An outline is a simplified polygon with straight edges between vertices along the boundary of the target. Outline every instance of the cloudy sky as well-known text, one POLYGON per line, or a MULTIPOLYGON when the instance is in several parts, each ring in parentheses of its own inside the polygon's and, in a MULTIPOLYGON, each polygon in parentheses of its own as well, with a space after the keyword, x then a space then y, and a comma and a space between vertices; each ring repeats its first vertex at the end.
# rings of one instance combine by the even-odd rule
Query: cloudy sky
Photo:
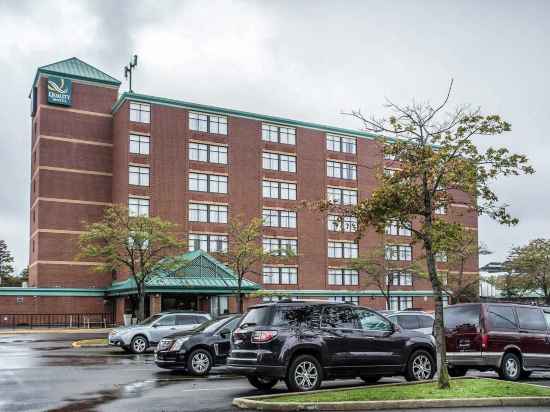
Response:
POLYGON ((18 270, 28 262, 28 221, 30 173, 30 123, 28 94, 36 68, 74 55, 120 79, 122 69, 134 52, 140 57, 133 90, 137 92, 359 129, 360 123, 340 113, 359 108, 365 113, 382 115, 384 98, 406 103, 412 98, 434 101, 441 97, 451 76, 455 79, 454 103, 472 103, 487 112, 498 113, 512 123, 512 133, 479 144, 502 145, 529 156, 538 173, 534 176, 501 180, 494 186, 521 222, 516 228, 503 228, 485 218, 480 219, 479 237, 495 254, 482 258, 482 262, 502 259, 511 247, 537 237, 550 237, 547 203, 550 199, 550 140, 545 138, 550 117, 548 69, 550 65, 550 2, 546 1, 293 1, 70 1, 24 1, 0 0, 0 76, 3 86, 0 115, 0 171, 2 178, 0 197, 0 239, 5 239, 15 256, 18 270))

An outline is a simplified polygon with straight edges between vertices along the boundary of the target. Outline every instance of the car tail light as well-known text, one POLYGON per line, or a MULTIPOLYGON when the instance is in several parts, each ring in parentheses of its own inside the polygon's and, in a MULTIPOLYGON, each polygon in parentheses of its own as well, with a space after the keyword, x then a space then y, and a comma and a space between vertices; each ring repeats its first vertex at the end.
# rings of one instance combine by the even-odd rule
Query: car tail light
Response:
POLYGON ((276 337, 277 335, 277 331, 273 331, 267 330, 265 331, 255 331, 252 337, 252 342, 255 343, 265 343, 270 341, 276 337))
POLYGON ((486 334, 482 334, 481 337, 481 346, 482 350, 486 350, 488 346, 489 337, 490 336, 486 334))

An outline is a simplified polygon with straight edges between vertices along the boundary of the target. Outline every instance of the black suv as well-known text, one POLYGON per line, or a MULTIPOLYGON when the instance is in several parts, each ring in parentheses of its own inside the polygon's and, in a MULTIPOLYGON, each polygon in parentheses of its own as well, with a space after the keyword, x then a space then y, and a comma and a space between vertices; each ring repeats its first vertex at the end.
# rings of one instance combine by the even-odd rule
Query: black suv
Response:
POLYGON ((250 308, 233 333, 230 353, 227 364, 231 372, 247 376, 251 385, 264 390, 270 389, 280 380, 284 380, 290 391, 308 391, 318 389, 323 380, 360 377, 368 383, 375 382, 384 376, 403 375, 409 380, 427 380, 432 378, 436 370, 434 340, 432 336, 404 330, 373 310, 349 304, 305 301, 282 301, 275 303, 257 305, 250 308))

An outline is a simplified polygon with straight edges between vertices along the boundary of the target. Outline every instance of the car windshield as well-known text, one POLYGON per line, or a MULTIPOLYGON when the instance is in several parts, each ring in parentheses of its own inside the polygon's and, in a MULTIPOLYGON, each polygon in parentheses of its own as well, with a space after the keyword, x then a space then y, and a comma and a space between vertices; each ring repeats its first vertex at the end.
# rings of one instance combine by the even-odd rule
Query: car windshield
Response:
POLYGON ((138 324, 142 326, 146 326, 150 325, 161 317, 161 315, 160 315, 156 314, 158 315, 153 315, 147 318, 140 323, 138 324))

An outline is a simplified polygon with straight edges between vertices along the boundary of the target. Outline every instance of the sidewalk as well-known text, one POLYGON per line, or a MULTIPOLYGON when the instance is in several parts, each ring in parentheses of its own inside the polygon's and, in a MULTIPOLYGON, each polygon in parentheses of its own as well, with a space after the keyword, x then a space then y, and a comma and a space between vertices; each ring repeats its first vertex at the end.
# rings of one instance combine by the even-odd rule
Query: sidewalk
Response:
POLYGON ((0 335, 25 334, 43 334, 47 333, 58 334, 68 334, 73 333, 84 334, 88 333, 92 334, 105 333, 106 335, 110 332, 112 328, 19 328, 15 329, 0 329, 0 335))

